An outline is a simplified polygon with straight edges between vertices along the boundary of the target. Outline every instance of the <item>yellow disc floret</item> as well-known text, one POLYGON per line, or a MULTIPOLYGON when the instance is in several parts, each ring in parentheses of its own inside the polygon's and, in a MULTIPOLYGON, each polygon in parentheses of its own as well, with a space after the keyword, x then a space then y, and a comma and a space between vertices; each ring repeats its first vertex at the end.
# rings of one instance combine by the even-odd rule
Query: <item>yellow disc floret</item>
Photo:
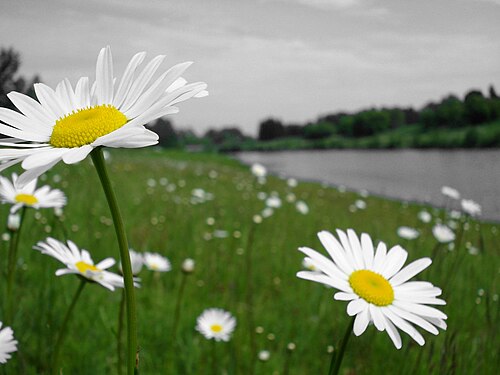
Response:
POLYGON ((391 304, 394 299, 394 292, 392 287, 388 280, 379 274, 369 270, 359 270, 352 273, 349 278, 349 283, 355 293, 368 302, 377 306, 386 306, 391 304))
POLYGON ((29 194, 17 194, 15 198, 15 201, 19 203, 23 203, 23 204, 31 206, 37 203, 38 203, 38 199, 33 195, 29 194))
POLYGON ((212 332, 217 333, 221 332, 222 330, 222 326, 218 324, 214 324, 213 326, 212 324, 210 328, 212 332))
POLYGON ((79 272, 85 275, 87 271, 98 272, 102 271, 101 270, 95 266, 82 261, 80 261, 75 264, 75 265, 79 272))
POLYGON ((100 137, 108 134, 118 129, 127 123, 127 117, 112 105, 100 105, 89 108, 79 110, 57 120, 52 132, 49 143, 53 146, 59 148, 72 148, 90 144, 100 137))

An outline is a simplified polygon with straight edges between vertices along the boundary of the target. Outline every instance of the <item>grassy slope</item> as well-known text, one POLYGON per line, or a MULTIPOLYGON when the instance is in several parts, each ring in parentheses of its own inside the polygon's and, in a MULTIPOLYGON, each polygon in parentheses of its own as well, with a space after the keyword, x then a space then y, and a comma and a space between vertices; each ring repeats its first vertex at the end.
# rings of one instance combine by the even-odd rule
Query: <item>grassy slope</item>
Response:
MULTIPOLYGON (((359 196, 351 192, 344 193, 312 183, 302 183, 292 189, 282 180, 270 176, 266 185, 258 186, 246 168, 235 161, 216 155, 153 152, 149 150, 113 151, 110 169, 127 227, 131 246, 137 250, 160 252, 170 258, 174 270, 157 276, 142 270, 142 287, 138 292, 142 374, 199 374, 210 373, 213 346, 194 330, 196 318, 206 307, 220 307, 232 312, 238 318, 238 326, 231 342, 215 344, 216 364, 228 374, 249 374, 250 360, 249 332, 261 325, 265 332, 256 336, 257 348, 271 351, 270 361, 256 364, 256 374, 282 374, 286 358, 290 360, 290 374, 325 374, 330 358, 325 349, 340 338, 348 321, 345 302, 333 301, 333 290, 295 277, 301 266, 300 245, 322 250, 316 235, 319 230, 351 227, 371 234, 374 239, 383 240, 390 246, 400 244, 407 248, 410 260, 430 255, 435 246, 430 224, 419 223, 415 217, 421 207, 368 196, 366 210, 351 213, 348 208, 359 196), (291 191, 310 206, 310 213, 302 216, 289 202, 257 226, 251 217, 262 210, 264 203, 256 198, 257 191, 277 191, 282 199, 291 191), (196 259, 197 271, 187 280, 177 340, 172 339, 172 317, 181 280, 180 264, 186 256, 196 259), (417 226, 423 234, 416 242, 404 242, 396 236, 396 228, 401 225, 417 226), (215 200, 193 206, 189 201, 193 188, 202 188, 214 194, 215 200), (247 321, 249 285, 253 291, 254 326, 247 321), (229 238, 209 238, 215 229, 228 230, 229 238), (159 183, 161 177, 176 186, 172 193, 159 183), (293 340, 298 349, 289 356, 284 348, 293 340), (252 279, 248 279, 247 259, 251 261, 252 279), (148 187, 148 178, 156 181, 156 187, 148 187), (209 217, 216 219, 213 226, 206 224, 209 217), (248 241, 253 230, 253 241, 248 241)), ((494 350, 500 344, 493 328, 498 321, 498 225, 482 223, 480 227, 484 238, 484 252, 471 256, 463 246, 451 252, 441 247, 431 268, 420 276, 443 288, 449 322, 449 330, 435 337, 425 332, 426 344, 422 349, 403 334, 403 349, 397 352, 385 333, 378 333, 372 325, 362 337, 351 337, 344 366, 357 374, 411 373, 416 374, 494 374, 497 368, 494 350), (478 297, 478 289, 484 289, 484 296, 478 297)), ((0 374, 45 374, 55 334, 78 283, 74 276, 54 277, 59 262, 30 249, 34 243, 47 237, 50 224, 52 236, 63 240, 61 226, 56 225, 51 211, 43 210, 37 219, 29 211, 21 245, 17 282, 18 308, 14 328, 20 350, 6 366, 0 367, 0 374)), ((62 355, 65 374, 116 374, 115 336, 120 292, 112 293, 96 285, 88 285, 84 290, 71 323, 62 355)), ((69 198, 64 225, 72 240, 92 253, 95 261, 118 254, 109 212, 95 172, 87 160, 77 166, 59 165, 49 173, 47 182, 64 190, 69 198), (53 183, 56 173, 62 177, 62 183, 53 183)), ((477 246, 479 224, 472 223, 463 240, 477 246)), ((8 208, 2 205, 1 217, 5 219, 8 208)), ((6 252, 7 243, 1 242, 1 251, 6 252)), ((435 216, 442 213, 431 209, 435 216)))

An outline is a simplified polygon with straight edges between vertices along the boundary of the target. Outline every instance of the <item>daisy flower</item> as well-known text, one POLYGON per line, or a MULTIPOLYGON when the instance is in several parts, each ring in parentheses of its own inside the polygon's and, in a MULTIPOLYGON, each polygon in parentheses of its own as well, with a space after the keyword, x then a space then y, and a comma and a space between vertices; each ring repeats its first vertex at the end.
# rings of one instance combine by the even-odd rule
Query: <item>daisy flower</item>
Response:
POLYGON ((426 211, 420 211, 418 214, 418 219, 425 223, 429 223, 432 219, 432 217, 430 213, 426 211))
POLYGON ((191 63, 182 63, 162 72, 152 83, 152 79, 166 56, 161 55, 154 58, 142 69, 138 69, 146 55, 143 51, 133 56, 120 79, 115 81, 111 51, 109 46, 100 50, 97 61, 95 82, 91 82, 88 77, 81 77, 73 88, 68 79, 62 81, 53 89, 42 83, 35 84, 34 88, 38 101, 18 92, 9 92, 8 97, 20 112, 0 107, 0 128, 0 133, 11 138, 0 141, 0 146, 7 147, 0 150, 0 161, 4 162, 0 169, 22 162, 22 166, 26 171, 19 179, 19 183, 24 184, 45 172, 61 160, 67 164, 73 164, 83 160, 95 147, 104 146, 118 148, 138 148, 158 144, 158 134, 144 128, 146 124, 163 116, 178 112, 176 104, 193 97, 202 97, 208 94, 205 83, 196 83, 188 84, 181 76, 191 63))
POLYGON ((453 231, 447 226, 442 224, 436 224, 432 229, 433 234, 437 241, 441 243, 447 243, 452 241, 455 240, 455 235, 453 231))
POLYGON ((339 290, 334 296, 335 300, 349 301, 347 308, 348 315, 355 316, 353 331, 356 336, 362 335, 371 321, 379 331, 386 331, 396 347, 400 350, 402 343, 398 329, 409 334, 420 346, 425 343, 423 336, 416 330, 412 323, 434 334, 438 334, 436 327, 446 329, 446 314, 428 305, 444 305, 446 301, 436 298, 442 291, 427 281, 407 281, 429 266, 432 261, 428 258, 419 259, 402 268, 409 254, 399 246, 395 246, 388 251, 385 243, 379 242, 376 251, 369 235, 364 232, 359 239, 354 230, 350 229, 346 233, 337 229, 338 241, 331 233, 324 231, 317 234, 332 260, 307 247, 299 248, 322 273, 303 271, 297 273, 298 277, 328 285, 339 290))
POLYGON ((267 170, 262 164, 256 163, 251 166, 251 171, 254 176, 259 177, 265 177, 267 174, 267 170))
POLYGON ((415 239, 419 237, 419 231, 413 228, 405 226, 402 226, 397 229, 397 232, 398 236, 404 239, 411 240, 415 239))
POLYGON ((462 199, 461 202, 461 206, 463 211, 471 216, 480 216, 481 214, 481 207, 479 204, 472 200, 466 199, 462 199))
POLYGON ((17 352, 17 342, 14 338, 13 334, 13 330, 9 327, 4 327, 2 330, 2 322, 0 322, 0 363, 5 364, 11 357, 10 353, 17 352))
POLYGON ((208 339, 213 339, 216 341, 229 341, 230 337, 236 326, 236 320, 229 312, 216 308, 211 308, 205 310, 197 319, 197 323, 196 330, 202 334, 208 339))
POLYGON ((441 191, 442 194, 452 199, 458 200, 459 198, 460 200, 460 195, 459 191, 451 187, 447 186, 442 186, 441 191))
MULTIPOLYGON (((129 253, 131 264, 132 274, 134 275, 138 275, 142 269, 144 262, 143 256, 141 253, 137 252, 132 249, 129 249, 129 253)), ((123 273, 121 262, 120 262, 118 267, 121 273, 123 273)))
POLYGON ((150 270, 160 272, 167 272, 171 270, 171 265, 169 259, 157 253, 145 252, 143 256, 144 265, 150 270))
POLYGON ((43 208, 62 208, 66 203, 66 197, 63 192, 57 189, 50 189, 50 187, 46 185, 37 189, 36 188, 37 180, 35 179, 22 187, 18 182, 18 177, 14 172, 12 175, 12 181, 0 175, 0 198, 3 203, 8 203, 12 204, 11 213, 14 213, 22 207, 32 207, 36 209, 43 208))
MULTIPOLYGON (((92 282, 95 282, 112 291, 116 288, 123 288, 124 284, 123 277, 111 272, 105 271, 116 263, 113 258, 107 258, 95 265, 88 251, 83 249, 81 250, 71 241, 67 240, 67 245, 59 241, 52 238, 47 238, 45 242, 41 241, 33 248, 39 251, 43 254, 49 255, 63 263, 66 267, 56 271, 56 276, 68 274, 76 274, 92 282)), ((140 285, 135 282, 136 287, 140 285)))

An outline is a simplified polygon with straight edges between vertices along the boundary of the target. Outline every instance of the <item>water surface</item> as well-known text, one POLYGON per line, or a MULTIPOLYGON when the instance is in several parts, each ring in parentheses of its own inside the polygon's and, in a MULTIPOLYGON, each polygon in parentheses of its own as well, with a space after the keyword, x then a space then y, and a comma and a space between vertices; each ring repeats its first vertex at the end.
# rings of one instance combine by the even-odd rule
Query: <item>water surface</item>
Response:
POLYGON ((472 199, 483 207, 483 218, 496 220, 500 220, 500 150, 454 150, 450 151, 434 150, 310 150, 304 151, 260 152, 245 152, 234 154, 238 159, 248 164, 258 162, 266 166, 271 172, 301 179, 321 181, 337 185, 343 185, 352 190, 365 189, 372 193, 405 200, 427 202, 440 207, 444 202, 440 187, 447 185, 455 188, 461 192, 463 198, 472 199))

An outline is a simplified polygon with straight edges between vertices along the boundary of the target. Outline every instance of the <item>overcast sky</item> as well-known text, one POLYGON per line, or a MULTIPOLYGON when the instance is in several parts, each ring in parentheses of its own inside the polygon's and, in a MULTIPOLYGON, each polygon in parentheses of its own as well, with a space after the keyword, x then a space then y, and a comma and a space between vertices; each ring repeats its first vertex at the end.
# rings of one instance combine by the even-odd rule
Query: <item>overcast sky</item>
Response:
POLYGON ((101 47, 109 44, 112 49, 116 73, 120 74, 134 53, 145 50, 151 56, 167 54, 165 66, 188 60, 196 62, 184 76, 190 81, 206 81, 209 85, 210 97, 181 103, 181 112, 171 118, 177 127, 191 127, 200 134, 210 127, 238 125, 248 134, 255 134, 259 122, 270 115, 290 123, 316 119, 319 115, 343 110, 351 111, 374 106, 411 105, 419 108, 429 100, 437 100, 450 92, 462 96, 470 87, 485 90, 493 83, 500 93, 500 0, 229 0, 225 1, 199 0, 156 1, 90 0, 75 2, 60 0, 3 0, 0 15, 0 47, 12 46, 22 54, 21 74, 28 76, 38 73, 51 87, 66 76, 74 83, 81 76, 94 76, 96 56, 101 47))

